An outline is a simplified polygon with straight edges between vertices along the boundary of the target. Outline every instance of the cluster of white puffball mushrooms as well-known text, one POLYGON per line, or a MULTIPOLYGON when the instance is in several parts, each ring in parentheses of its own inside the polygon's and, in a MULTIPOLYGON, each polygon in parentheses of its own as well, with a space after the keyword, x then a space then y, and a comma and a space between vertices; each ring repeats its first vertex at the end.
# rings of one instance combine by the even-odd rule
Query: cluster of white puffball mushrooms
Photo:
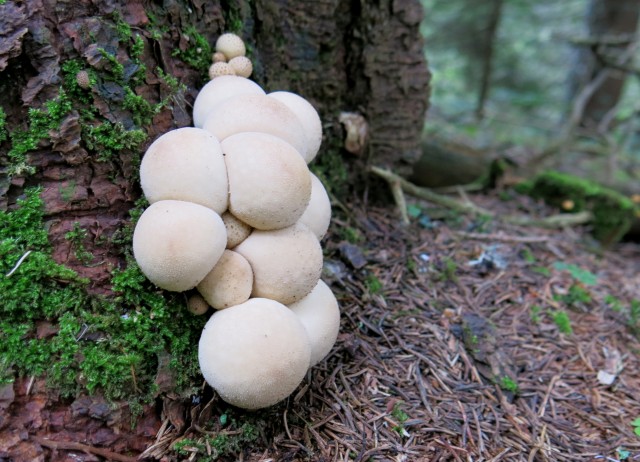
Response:
MULTIPOLYGON (((323 256, 320 241, 328 229, 331 213, 329 198, 321 182, 309 170, 307 164, 317 155, 322 139, 321 121, 314 107, 301 96, 284 90, 266 94, 260 85, 239 75, 215 75, 200 91, 194 103, 194 125, 165 133, 153 142, 144 155, 140 168, 141 187, 150 205, 138 220, 133 237, 134 256, 143 273, 157 286, 170 291, 185 291, 196 288, 198 293, 189 299, 190 310, 205 313, 210 306, 216 310, 204 327, 199 344, 199 362, 204 378, 226 402, 242 408, 255 409, 271 406, 289 396, 301 382, 309 368, 320 362, 330 351, 337 338, 340 314, 335 295, 320 278, 323 265, 323 256)), ((222 54, 230 66, 245 53, 244 42, 235 34, 223 34, 216 43, 216 55, 222 54)))

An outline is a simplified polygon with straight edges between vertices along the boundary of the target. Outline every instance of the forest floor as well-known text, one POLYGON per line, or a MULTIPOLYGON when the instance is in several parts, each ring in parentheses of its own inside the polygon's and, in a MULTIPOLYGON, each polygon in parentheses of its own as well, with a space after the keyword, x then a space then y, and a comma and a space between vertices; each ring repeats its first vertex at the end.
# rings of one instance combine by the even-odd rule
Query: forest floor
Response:
MULTIPOLYGON (((204 384, 201 394, 188 400, 169 395, 144 409, 133 430, 129 431, 130 414, 94 396, 62 401, 38 379, 23 378, 0 390, 0 415, 11 420, 0 436, 0 461, 47 460, 57 461, 138 460, 146 460, 337 461, 489 461, 640 460, 640 245, 632 243, 619 244, 605 251, 597 247, 585 228, 546 230, 451 215, 441 219, 421 202, 412 205, 412 224, 402 227, 395 207, 369 207, 358 201, 347 204, 348 214, 338 211, 325 245, 325 280, 335 292, 343 312, 339 339, 327 359, 310 371, 300 388, 284 403, 259 412, 245 412, 226 405, 204 384)), ((491 193, 469 197, 474 203, 500 214, 512 213, 546 216, 553 212, 547 207, 522 196, 506 197, 491 193)))

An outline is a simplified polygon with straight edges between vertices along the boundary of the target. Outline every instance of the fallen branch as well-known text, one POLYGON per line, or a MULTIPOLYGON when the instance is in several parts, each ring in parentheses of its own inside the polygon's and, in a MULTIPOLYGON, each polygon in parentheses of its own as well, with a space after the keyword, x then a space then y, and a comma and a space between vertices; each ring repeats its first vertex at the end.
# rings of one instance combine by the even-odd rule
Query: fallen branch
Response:
POLYGON ((477 206, 467 199, 463 202, 434 192, 430 189, 417 186, 409 181, 390 171, 372 165, 369 170, 387 181, 392 189, 393 196, 402 218, 403 223, 409 224, 408 215, 403 191, 417 197, 460 213, 476 216, 487 216, 508 223, 523 226, 532 226, 548 228, 559 228, 584 224, 588 223, 593 220, 593 215, 587 211, 571 214, 558 214, 539 219, 526 216, 517 216, 513 215, 499 216, 488 210, 477 206))
POLYGON ((91 446, 75 442, 54 441, 38 436, 32 435, 31 439, 41 445, 55 450, 78 451, 96 455, 107 459, 119 462, 138 462, 138 458, 136 457, 127 456, 104 449, 91 446))

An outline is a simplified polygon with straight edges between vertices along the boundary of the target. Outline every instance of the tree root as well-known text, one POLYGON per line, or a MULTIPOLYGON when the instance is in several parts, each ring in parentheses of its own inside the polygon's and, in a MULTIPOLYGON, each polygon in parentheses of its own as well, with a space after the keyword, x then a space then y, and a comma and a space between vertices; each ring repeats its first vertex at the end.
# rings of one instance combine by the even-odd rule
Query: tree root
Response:
POLYGON ((48 448, 55 450, 79 451, 99 456, 109 460, 120 462, 137 462, 138 458, 136 457, 128 456, 113 452, 106 449, 91 446, 75 442, 70 442, 54 441, 38 436, 32 435, 30 438, 37 443, 48 448))
POLYGON ((409 222, 404 192, 446 208, 453 210, 459 213, 475 216, 485 216, 508 223, 523 226, 531 226, 549 228, 559 228, 584 224, 588 223, 593 220, 593 215, 587 211, 571 214, 558 214, 539 219, 526 216, 519 216, 513 215, 499 216, 488 210, 475 205, 469 200, 461 201, 435 192, 427 188, 419 187, 391 171, 374 166, 370 166, 369 170, 387 181, 390 186, 403 223, 408 224, 409 222))

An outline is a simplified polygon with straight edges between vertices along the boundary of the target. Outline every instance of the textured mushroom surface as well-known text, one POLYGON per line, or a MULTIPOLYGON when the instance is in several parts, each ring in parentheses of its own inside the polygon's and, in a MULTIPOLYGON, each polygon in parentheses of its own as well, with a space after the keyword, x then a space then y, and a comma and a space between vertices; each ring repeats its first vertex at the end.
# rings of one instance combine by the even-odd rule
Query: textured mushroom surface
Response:
POLYGON ((288 306, 300 319, 305 327, 311 343, 311 367, 319 363, 330 351, 336 341, 340 325, 340 310, 335 296, 329 287, 320 279, 313 291, 301 300, 288 306))
POLYGON ((140 166, 140 182, 146 198, 151 204, 161 200, 179 200, 193 202, 210 208, 221 215, 228 207, 228 187, 226 167, 220 144, 214 135, 202 129, 190 127, 184 127, 165 133, 153 142, 146 151, 140 166))
POLYGON ((247 409, 258 409, 273 405, 290 395, 301 382, 309 366, 311 347, 305 328, 297 316, 287 307, 272 300, 253 298, 242 304, 214 313, 204 328, 199 343, 198 355, 201 370, 206 381, 216 390, 223 400, 233 405, 247 409))
POLYGON ((197 315, 203 315, 209 310, 210 306, 202 296, 197 293, 195 293, 188 297, 187 304, 187 308, 192 314, 197 315))
POLYGON ((221 217, 209 208, 191 202, 164 200, 150 205, 142 214, 136 225, 133 236, 133 248, 134 256, 141 270, 149 280, 161 288, 172 291, 184 291, 195 287, 209 272, 221 257, 226 245, 226 231, 221 217))
POLYGON ((235 76, 236 72, 234 68, 228 63, 224 62, 214 62, 209 68, 208 72, 210 80, 220 76, 227 75, 235 76))
POLYGON ((245 132, 230 136, 221 143, 227 168, 229 187, 229 210, 239 219, 255 228, 264 230, 285 228, 293 224, 301 217, 310 201, 311 193, 311 178, 307 165, 296 150, 289 144, 275 136, 263 133, 245 132))
POLYGON ((278 301, 284 304, 288 304, 298 301, 310 293, 320 279, 323 263, 323 257, 321 248, 317 238, 306 226, 297 223, 292 226, 284 229, 268 231, 254 230, 250 236, 234 249, 248 260, 254 273, 253 297, 263 297, 278 301))
POLYGON ((325 188, 320 180, 311 172, 312 187, 310 201, 302 216, 300 217, 299 222, 307 226, 316 236, 320 240, 323 238, 330 224, 331 216, 331 203, 325 188))
POLYGON ((233 33, 225 33, 220 36, 217 40, 215 46, 216 51, 223 53, 228 60, 238 56, 244 56, 246 53, 246 48, 242 38, 237 35, 233 33))
POLYGON ((251 226, 245 223, 228 211, 221 215, 221 217, 224 223, 227 233, 227 249, 232 249, 242 242, 250 235, 252 230, 251 226))
POLYGON ((311 162, 318 153, 322 140, 322 124, 319 115, 313 106, 306 99, 299 95, 291 92, 283 91, 277 91, 266 95, 285 104, 292 112, 294 112, 302 124, 307 142, 307 146, 305 151, 301 153, 307 163, 311 162))
POLYGON ((253 273, 250 264, 242 255, 226 249, 218 262, 202 281, 197 285, 197 289, 209 305, 218 310, 240 304, 248 300, 251 294, 253 282, 253 273))
POLYGON ((253 70, 253 66, 251 60, 244 56, 239 56, 232 58, 229 62, 230 67, 234 70, 235 75, 247 78, 251 76, 253 70))
POLYGON ((211 109, 226 99, 243 94, 265 95, 264 90, 256 83, 246 78, 233 75, 225 75, 217 77, 206 84, 199 92, 194 102, 193 113, 194 127, 201 127, 211 109))
MULTIPOLYGON (((257 94, 241 94, 225 100, 213 106, 202 126, 206 130, 214 134, 221 142, 231 135, 242 132, 258 132, 267 133, 279 137, 293 146, 301 155, 307 151, 307 145, 306 136, 302 124, 296 114, 283 103, 274 98, 257 94)), ((216 82, 217 78, 211 82, 216 82)))

